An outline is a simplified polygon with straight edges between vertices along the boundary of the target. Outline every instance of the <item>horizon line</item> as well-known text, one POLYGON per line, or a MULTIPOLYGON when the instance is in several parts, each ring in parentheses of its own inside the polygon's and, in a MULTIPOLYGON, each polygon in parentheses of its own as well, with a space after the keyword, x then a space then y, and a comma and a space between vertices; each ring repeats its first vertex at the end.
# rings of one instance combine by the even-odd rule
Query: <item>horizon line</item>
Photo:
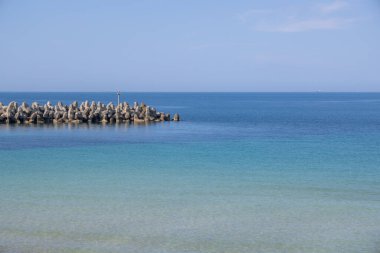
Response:
POLYGON ((124 93, 380 93, 380 90, 376 91, 370 91, 366 90, 358 91, 303 91, 124 91, 120 90, 96 91, 37 91, 27 91, 29 90, 21 91, 1 91, 0 89, 0 93, 115 93, 119 92, 124 93))

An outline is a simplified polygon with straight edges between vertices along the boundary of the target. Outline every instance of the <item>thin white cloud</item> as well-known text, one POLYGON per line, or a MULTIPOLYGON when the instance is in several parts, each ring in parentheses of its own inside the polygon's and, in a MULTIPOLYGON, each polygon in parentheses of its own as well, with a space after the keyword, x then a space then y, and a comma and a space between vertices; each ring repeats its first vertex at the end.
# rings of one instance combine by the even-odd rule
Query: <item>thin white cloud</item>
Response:
POLYGON ((291 8, 275 9, 251 9, 238 15, 238 19, 243 23, 250 26, 256 31, 269 32, 282 32, 286 33, 303 32, 317 30, 334 30, 346 28, 349 24, 353 23, 355 19, 342 15, 338 15, 336 12, 344 8, 348 5, 348 1, 336 0, 327 4, 315 5, 309 5, 291 6, 291 8))
POLYGON ((299 20, 295 20, 287 23, 279 24, 260 24, 256 25, 255 30, 259 31, 274 32, 282 32, 287 33, 302 32, 316 30, 334 30, 343 28, 353 21, 352 19, 340 18, 327 18, 323 19, 317 19, 299 20))
POLYGON ((260 16, 264 14, 270 14, 274 12, 274 10, 266 9, 251 9, 242 13, 238 14, 238 18, 241 22, 245 23, 249 21, 251 19, 257 16, 260 16))
POLYGON ((326 14, 334 12, 341 10, 347 6, 349 4, 345 1, 339 0, 337 0, 333 2, 328 4, 323 4, 319 6, 319 10, 323 13, 327 13, 326 14))

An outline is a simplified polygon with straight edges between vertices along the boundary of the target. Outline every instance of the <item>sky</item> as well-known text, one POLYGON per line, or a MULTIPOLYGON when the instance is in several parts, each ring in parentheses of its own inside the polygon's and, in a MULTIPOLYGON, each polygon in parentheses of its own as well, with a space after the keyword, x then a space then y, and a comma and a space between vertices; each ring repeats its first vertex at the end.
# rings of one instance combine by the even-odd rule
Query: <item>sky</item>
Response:
POLYGON ((267 0, 258 1, 252 0, 115 0, 0 0, 0 91, 112 91, 116 90, 129 91, 161 92, 231 91, 242 92, 283 91, 287 92, 300 91, 380 91, 380 0, 285 0, 281 1, 267 0))

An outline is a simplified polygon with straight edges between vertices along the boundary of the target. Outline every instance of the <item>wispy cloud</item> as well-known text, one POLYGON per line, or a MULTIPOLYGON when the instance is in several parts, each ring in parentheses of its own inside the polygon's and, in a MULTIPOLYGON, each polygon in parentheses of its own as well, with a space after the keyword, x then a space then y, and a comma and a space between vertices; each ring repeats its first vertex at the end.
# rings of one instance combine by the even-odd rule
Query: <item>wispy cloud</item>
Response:
POLYGON ((338 0, 328 4, 321 4, 319 7, 320 11, 323 13, 330 13, 335 12, 341 10, 349 4, 346 1, 338 0))
POLYGON ((353 19, 339 18, 329 18, 327 19, 318 19, 296 20, 281 24, 260 24, 256 25, 255 29, 259 31, 274 32, 302 32, 316 30, 329 30, 342 29, 350 23, 354 21, 353 19))
POLYGON ((245 23, 251 19, 252 18, 256 16, 263 15, 265 14, 266 15, 270 14, 274 12, 274 10, 268 9, 251 9, 249 10, 238 14, 238 18, 241 22, 245 23))
POLYGON ((238 15, 238 19, 243 23, 250 26, 256 31, 269 32, 282 32, 286 33, 303 32, 317 30, 330 30, 343 29, 356 20, 349 17, 336 15, 335 12, 342 9, 348 5, 348 2, 340 0, 336 0, 328 4, 314 5, 304 6, 296 8, 286 9, 251 9, 238 15))

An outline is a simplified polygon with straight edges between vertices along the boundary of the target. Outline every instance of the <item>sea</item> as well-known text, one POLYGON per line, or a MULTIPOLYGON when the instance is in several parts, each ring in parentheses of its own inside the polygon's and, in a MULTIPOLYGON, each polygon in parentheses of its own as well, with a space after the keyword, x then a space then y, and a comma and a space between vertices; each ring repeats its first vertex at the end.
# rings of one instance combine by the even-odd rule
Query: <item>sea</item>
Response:
MULTIPOLYGON (((380 93, 140 93, 122 92, 121 101, 146 103, 160 111, 180 114, 181 121, 146 124, 12 125, 0 124, 0 253, 134 252, 138 253, 380 253, 380 93)), ((33 103, 87 101, 117 102, 117 93, 49 93, 4 93, 0 94, 0 101, 7 104, 11 101, 33 103)))

